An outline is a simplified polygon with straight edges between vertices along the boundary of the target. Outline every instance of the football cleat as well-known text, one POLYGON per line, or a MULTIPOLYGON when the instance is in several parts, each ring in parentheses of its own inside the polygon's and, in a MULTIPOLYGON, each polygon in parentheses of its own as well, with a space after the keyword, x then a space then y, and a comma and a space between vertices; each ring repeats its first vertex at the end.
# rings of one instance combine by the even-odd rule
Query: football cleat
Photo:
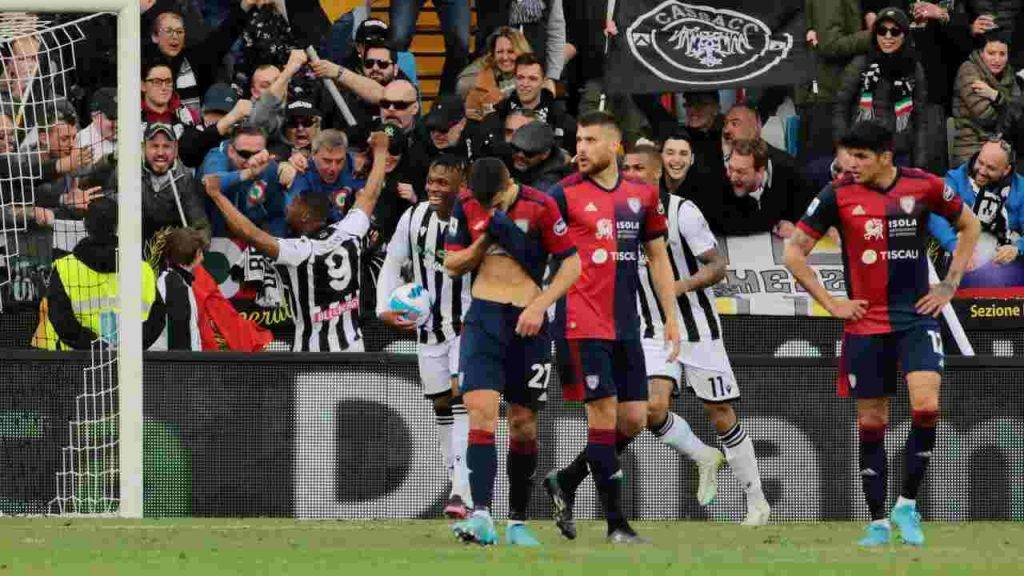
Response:
POLYGON ((864 537, 857 541, 859 545, 865 547, 876 547, 889 545, 891 537, 891 530, 890 525, 878 523, 871 523, 866 528, 864 537))
POLYGON ((606 539, 608 543, 613 544, 635 545, 650 544, 650 541, 640 536, 628 526, 626 527, 618 528, 607 535, 606 539))
POLYGON ((699 476, 697 494, 698 503, 703 506, 706 506, 713 502, 717 494, 717 472, 723 466, 726 461, 725 457, 721 451, 716 448, 709 447, 708 453, 708 457, 697 461, 697 464, 699 476))
POLYGON ((925 540, 921 525, 921 517, 914 504, 906 504, 894 507, 890 515, 890 520, 899 529, 900 537, 903 543, 910 545, 919 546, 923 545, 925 540))
POLYGON ((498 539, 496 531, 492 520, 489 516, 481 515, 474 515, 467 519, 457 522, 452 527, 452 531, 459 539, 465 543, 476 543, 483 546, 492 545, 496 544, 498 539))
POLYGON ((571 540, 575 539, 577 534, 573 514, 574 494, 564 492, 558 480, 557 471, 553 471, 545 477, 543 484, 552 502, 552 514, 557 526, 564 537, 571 540))
POLYGON ((759 500, 751 501, 748 497, 748 511, 746 516, 740 525, 750 527, 763 526, 768 524, 771 509, 768 503, 763 500, 759 500))
POLYGON ((454 493, 448 500, 444 508, 444 514, 446 518, 461 520, 466 518, 469 516, 470 512, 460 496, 454 493))
POLYGON ((540 541, 534 536, 525 524, 512 524, 508 526, 506 533, 506 543, 511 546, 537 547, 541 545, 540 541))

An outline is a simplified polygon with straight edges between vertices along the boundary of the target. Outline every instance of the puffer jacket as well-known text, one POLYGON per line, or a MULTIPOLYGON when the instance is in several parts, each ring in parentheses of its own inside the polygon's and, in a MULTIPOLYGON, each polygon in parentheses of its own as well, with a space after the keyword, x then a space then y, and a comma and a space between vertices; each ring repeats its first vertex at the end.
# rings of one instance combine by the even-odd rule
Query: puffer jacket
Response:
MULTIPOLYGON (((909 155, 913 166, 927 161, 930 130, 925 112, 927 104, 926 79, 922 65, 918 62, 915 66, 914 83, 912 96, 913 106, 909 127, 901 133, 896 133, 896 119, 894 106, 893 83, 884 76, 878 83, 873 94, 873 104, 874 118, 895 133, 894 151, 896 155, 909 155)), ((833 111, 833 132, 837 138, 846 133, 857 119, 862 86, 861 75, 870 64, 868 56, 858 56, 846 67, 833 111)))
POLYGON ((953 104, 953 112, 956 131, 953 147, 953 153, 957 164, 967 161, 979 150, 989 134, 1003 132, 1013 121, 1013 116, 1019 109, 1024 97, 1021 89, 1015 80, 1014 70, 1009 64, 998 79, 992 74, 982 60, 979 51, 974 51, 966 62, 961 65, 955 80, 955 94, 953 104), (980 80, 999 91, 999 95, 994 102, 972 91, 972 83, 980 80))

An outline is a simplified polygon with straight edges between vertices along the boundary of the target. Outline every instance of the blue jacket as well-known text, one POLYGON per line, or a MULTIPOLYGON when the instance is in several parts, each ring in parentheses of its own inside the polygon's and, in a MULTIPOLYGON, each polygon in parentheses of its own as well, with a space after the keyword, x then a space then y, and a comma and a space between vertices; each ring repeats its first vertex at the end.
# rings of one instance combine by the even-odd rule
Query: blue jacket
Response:
MULTIPOLYGON (((241 181, 240 172, 232 167, 227 152, 229 141, 225 141, 219 146, 210 150, 207 154, 200 168, 200 178, 209 174, 218 174, 221 178, 221 187, 224 195, 248 218, 255 224, 278 237, 286 237, 287 227, 284 216, 284 191, 277 178, 278 163, 272 161, 257 180, 241 181)), ((221 213, 207 196, 205 205, 213 237, 231 237, 221 213)))
POLYGON ((365 186, 365 180, 355 177, 353 169, 354 161, 352 155, 347 154, 345 166, 334 183, 325 183, 319 174, 314 159, 310 158, 307 170, 297 175, 291 186, 285 194, 284 206, 289 205, 294 198, 303 194, 312 193, 329 195, 332 207, 329 219, 332 223, 340 220, 354 200, 355 194, 365 186))
MULTIPOLYGON (((1024 176, 1013 172, 1010 191, 1005 203, 1007 214, 1007 230, 1024 234, 1024 176)), ((945 182, 958 194, 969 209, 973 208, 976 198, 975 192, 970 183, 968 173, 971 162, 966 162, 958 168, 948 171, 945 177, 945 182)), ((951 224, 944 218, 935 214, 931 214, 928 225, 930 232, 945 250, 951 253, 955 249, 957 240, 957 233, 951 224)), ((1024 254, 1024 235, 1016 243, 1017 248, 1024 254)))

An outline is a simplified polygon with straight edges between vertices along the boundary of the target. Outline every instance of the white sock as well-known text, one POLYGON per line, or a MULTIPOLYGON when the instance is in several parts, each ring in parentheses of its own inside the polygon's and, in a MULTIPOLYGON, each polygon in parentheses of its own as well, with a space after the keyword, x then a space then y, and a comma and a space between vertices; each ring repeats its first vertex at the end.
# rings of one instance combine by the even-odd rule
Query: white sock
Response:
POLYGON ((738 421, 728 432, 719 435, 728 463, 734 475, 747 495, 748 505, 752 502, 762 501, 766 502, 762 489, 755 453, 752 441, 738 421))
POLYGON ((453 467, 452 456, 453 416, 450 414, 435 414, 436 423, 438 431, 439 446, 442 457, 449 479, 451 479, 453 467))
POLYGON ((703 443, 693 432, 687 421, 683 418, 669 411, 666 421, 659 430, 653 432, 655 436, 664 444, 681 454, 695 461, 705 458, 709 446, 703 443))
POLYGON ((909 499, 902 496, 899 496, 896 502, 894 507, 899 507, 904 505, 909 506, 916 508, 916 500, 909 499))
POLYGON ((472 500, 469 482, 469 473, 466 463, 466 453, 468 444, 469 418, 465 406, 460 403, 452 406, 453 412, 453 422, 450 445, 451 455, 451 467, 452 493, 459 495, 467 506, 472 506, 472 500))

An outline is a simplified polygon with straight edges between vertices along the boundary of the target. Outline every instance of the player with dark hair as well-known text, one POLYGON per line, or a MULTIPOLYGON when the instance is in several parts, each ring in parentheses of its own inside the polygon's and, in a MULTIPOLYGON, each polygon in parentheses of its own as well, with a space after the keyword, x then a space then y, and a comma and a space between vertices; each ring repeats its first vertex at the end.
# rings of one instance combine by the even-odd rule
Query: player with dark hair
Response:
POLYGON ((466 315, 460 343, 459 385, 471 420, 466 458, 474 509, 471 517, 451 527, 461 540, 487 545, 496 543, 497 537, 490 511, 498 462, 494 439, 502 394, 508 404, 509 446, 507 469, 509 480, 509 526, 505 538, 510 545, 535 546, 540 544, 524 525, 537 462, 536 413, 545 399, 550 367, 551 344, 546 324, 546 310, 567 292, 580 275, 580 261, 554 200, 540 191, 514 183, 501 160, 488 157, 474 162, 468 180, 469 190, 459 194, 450 224, 445 267, 455 277, 474 271, 471 304, 466 315), (560 260, 560 267, 545 289, 541 288, 549 256, 560 260))
POLYGON ((359 322, 360 278, 360 261, 362 240, 370 230, 370 221, 384 181, 389 139, 383 132, 376 132, 369 137, 373 155, 373 163, 365 186, 357 195, 355 203, 342 220, 333 224, 327 224, 332 204, 327 194, 308 194, 297 196, 286 208, 286 221, 295 238, 277 238, 256 226, 222 193, 220 177, 211 174, 204 178, 205 191, 224 217, 229 229, 274 261, 287 288, 296 326, 293 351, 362 351, 363 345, 359 322))
MULTIPOLYGON (((624 517, 620 503, 622 474, 618 455, 645 426, 647 418, 648 385, 637 312, 638 268, 642 247, 648 259, 651 278, 662 309, 670 310, 675 304, 673 276, 665 245, 666 221, 656 188, 640 181, 621 178, 616 159, 622 135, 612 115, 596 111, 580 117, 577 133, 577 172, 549 191, 569 225, 569 234, 578 247, 584 272, 556 309, 558 362, 563 391, 567 400, 585 400, 588 423, 587 447, 566 469, 548 475, 544 486, 553 500, 555 520, 565 537, 576 538, 571 511, 576 488, 591 471, 607 517, 609 542, 628 543, 641 541, 624 517)), ((666 361, 674 362, 679 350, 679 324, 674 314, 665 319, 664 338, 670 349, 666 361)))
POLYGON ((832 315, 845 321, 838 390, 841 397, 852 393, 856 399, 862 484, 872 521, 859 543, 864 546, 888 545, 891 537, 890 519, 897 526, 904 544, 921 545, 925 541, 915 501, 935 445, 935 431, 939 416, 939 388, 944 363, 941 333, 935 317, 953 297, 981 231, 975 215, 941 179, 920 170, 896 167, 893 163, 893 134, 875 121, 858 122, 839 142, 847 152, 850 173, 839 177, 812 201, 785 248, 785 263, 802 286, 832 315), (898 369, 906 375, 913 422, 905 447, 905 478, 900 497, 886 519, 887 459, 884 440, 889 418, 889 397, 895 392, 898 369), (806 260, 818 240, 833 225, 841 234, 848 300, 829 295, 806 260), (960 235, 946 279, 929 287, 926 226, 932 212, 952 222, 960 235))

